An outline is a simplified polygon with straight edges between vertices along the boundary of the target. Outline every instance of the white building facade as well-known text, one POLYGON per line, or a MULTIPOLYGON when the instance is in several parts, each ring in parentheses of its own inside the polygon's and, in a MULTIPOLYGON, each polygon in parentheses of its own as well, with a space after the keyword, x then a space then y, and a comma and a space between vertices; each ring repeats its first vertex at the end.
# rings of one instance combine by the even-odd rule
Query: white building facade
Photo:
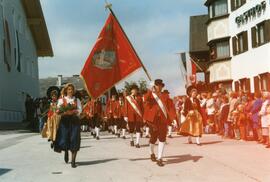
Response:
POLYGON ((242 89, 243 90, 249 90, 253 92, 261 90, 266 90, 270 91, 270 78, 269 74, 270 70, 270 6, 270 0, 247 0, 242 6, 235 10, 230 13, 229 20, 230 34, 232 38, 230 42, 232 51, 232 59, 231 63, 232 67, 232 77, 234 81, 233 88, 236 90, 242 89))
POLYGON ((34 98, 39 97, 39 80, 38 61, 38 57, 49 56, 53 56, 53 53, 46 25, 39 0, 0 0, 0 122, 14 122, 23 121, 25 114, 25 99, 27 94, 34 98))
POLYGON ((224 83, 228 88, 236 91, 241 90, 249 91, 253 92, 262 90, 266 90, 270 91, 270 77, 269 79, 270 65, 269 57, 270 45, 270 25, 269 21, 270 17, 270 0, 208 0, 205 4, 208 8, 209 12, 208 31, 208 42, 211 58, 208 70, 210 77, 209 82, 212 84, 224 83))

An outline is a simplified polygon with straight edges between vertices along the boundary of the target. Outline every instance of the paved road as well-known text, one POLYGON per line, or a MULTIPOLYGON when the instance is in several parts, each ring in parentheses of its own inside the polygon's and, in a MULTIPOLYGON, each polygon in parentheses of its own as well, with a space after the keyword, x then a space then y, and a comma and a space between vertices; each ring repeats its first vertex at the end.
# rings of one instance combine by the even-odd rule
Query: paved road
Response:
POLYGON ((78 154, 78 167, 73 169, 63 161, 63 154, 54 153, 49 147, 49 143, 36 134, 26 133, 10 133, 0 132, 0 182, 57 182, 61 181, 72 182, 84 181, 103 182, 127 182, 139 182, 143 181, 156 182, 198 182, 202 182, 206 181, 215 182, 237 182, 270 181, 270 150, 258 145, 254 142, 245 142, 230 140, 223 140, 219 137, 215 135, 205 135, 202 140, 203 146, 199 146, 186 144, 186 138, 177 136, 173 139, 169 139, 165 151, 166 166, 160 167, 150 161, 148 153, 147 140, 143 139, 142 144, 142 148, 138 149, 129 147, 129 140, 119 139, 105 133, 101 140, 97 141, 87 134, 83 134, 82 139, 82 146, 81 150, 78 154))

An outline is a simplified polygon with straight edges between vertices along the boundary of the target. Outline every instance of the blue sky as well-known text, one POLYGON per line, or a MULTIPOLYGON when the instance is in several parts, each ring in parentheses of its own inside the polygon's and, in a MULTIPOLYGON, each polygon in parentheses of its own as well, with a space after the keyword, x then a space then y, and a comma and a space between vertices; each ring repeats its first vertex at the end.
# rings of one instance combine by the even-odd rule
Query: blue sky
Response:
MULTIPOLYGON (((113 9, 121 24, 137 52, 153 79, 158 78, 162 78, 166 85, 173 95, 184 94, 184 83, 180 73, 179 62, 179 57, 174 53, 188 51, 189 45, 189 17, 195 15, 206 14, 207 10, 204 5, 204 0, 109 0, 113 5, 113 9)), ((43 10, 51 40, 55 56, 52 58, 39 58, 39 64, 40 78, 52 77, 61 74, 65 76, 69 76, 80 73, 85 61, 93 46, 100 31, 104 24, 109 12, 104 9, 105 0, 41 0, 43 10)), ((129 80, 148 79, 141 69, 127 79, 129 80)), ((119 87, 123 86, 120 83, 119 87)))

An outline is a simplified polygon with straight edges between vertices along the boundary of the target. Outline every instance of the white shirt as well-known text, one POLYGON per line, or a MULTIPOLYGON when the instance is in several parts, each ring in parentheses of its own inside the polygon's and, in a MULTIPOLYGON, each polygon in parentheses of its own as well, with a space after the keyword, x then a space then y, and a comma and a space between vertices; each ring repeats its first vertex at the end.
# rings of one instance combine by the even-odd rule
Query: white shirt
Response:
POLYGON ((213 115, 215 111, 214 100, 212 97, 210 100, 209 98, 206 102, 206 106, 208 116, 209 115, 213 115))
MULTIPOLYGON (((78 114, 79 116, 82 111, 82 106, 80 100, 75 98, 76 97, 71 97, 71 98, 67 96, 64 97, 68 105, 69 104, 74 104, 76 99, 77 101, 77 108, 78 114)), ((61 97, 58 101, 57 106, 59 109, 63 104, 64 102, 62 98, 61 97)))

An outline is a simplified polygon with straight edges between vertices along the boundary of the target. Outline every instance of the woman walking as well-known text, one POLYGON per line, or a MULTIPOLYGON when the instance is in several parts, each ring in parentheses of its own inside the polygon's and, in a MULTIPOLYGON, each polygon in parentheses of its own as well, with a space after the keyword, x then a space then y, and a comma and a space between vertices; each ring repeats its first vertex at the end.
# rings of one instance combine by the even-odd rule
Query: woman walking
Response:
POLYGON ((75 89, 74 85, 69 83, 63 88, 62 93, 62 98, 59 99, 57 105, 58 109, 58 113, 61 114, 61 118, 59 128, 58 130, 54 148, 55 151, 58 152, 64 151, 65 152, 64 159, 67 164, 69 160, 68 150, 69 151, 71 151, 72 157, 71 165, 73 169, 74 168, 76 167, 75 160, 76 162, 76 155, 80 148, 81 139, 80 134, 80 123, 79 116, 82 110, 82 108, 80 100, 75 97, 75 89))

